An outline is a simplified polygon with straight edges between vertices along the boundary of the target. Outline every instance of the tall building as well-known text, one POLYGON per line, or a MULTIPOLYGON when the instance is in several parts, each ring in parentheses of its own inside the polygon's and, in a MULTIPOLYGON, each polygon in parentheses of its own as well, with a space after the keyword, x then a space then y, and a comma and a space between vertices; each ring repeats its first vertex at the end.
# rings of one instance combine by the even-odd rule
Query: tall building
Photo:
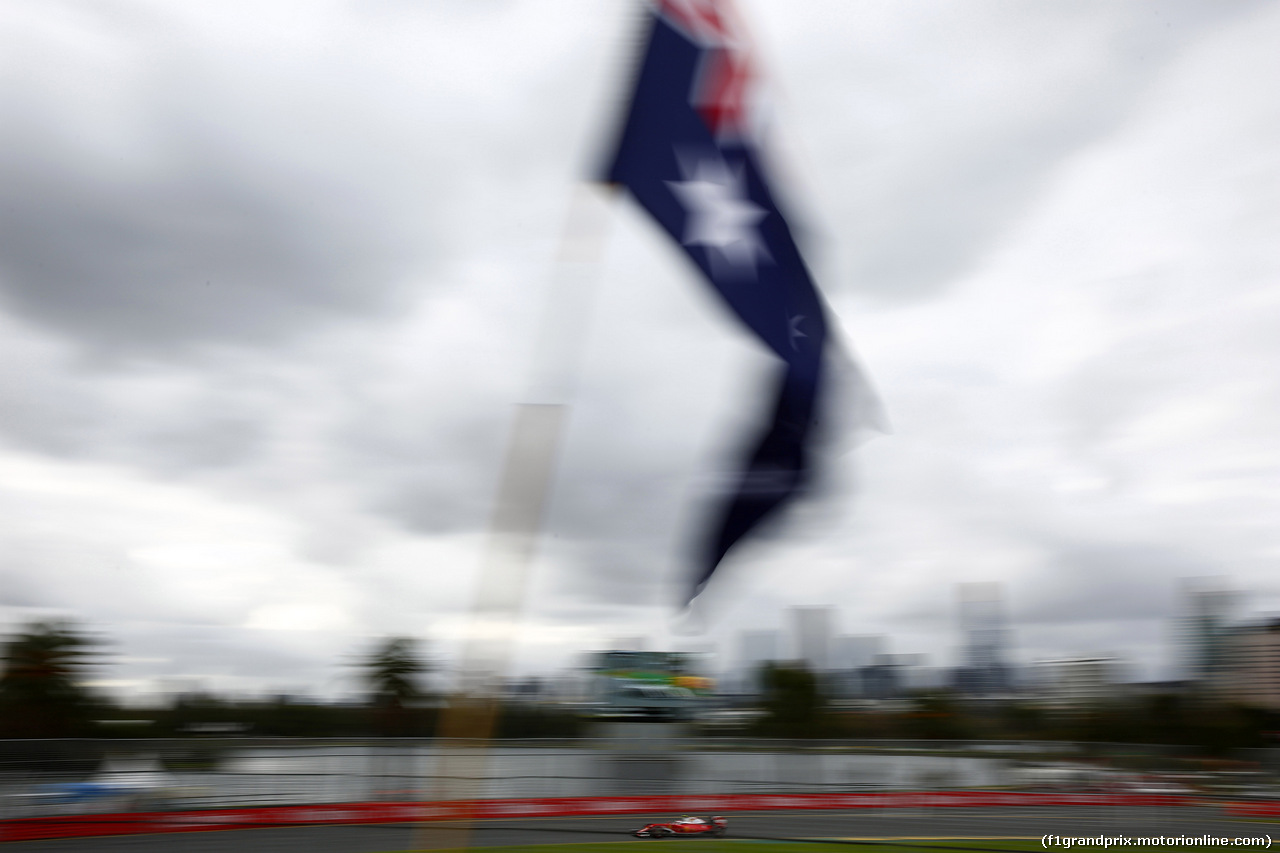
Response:
POLYGON ((824 672, 831 668, 830 663, 834 616, 834 608, 830 606, 795 606, 790 609, 793 624, 796 656, 807 668, 814 672, 824 672))
POLYGON ((1001 584, 993 582, 963 583, 958 585, 960 631, 963 644, 963 663, 956 673, 956 688, 972 695, 989 695, 1006 691, 1010 688, 1010 674, 1007 648, 1008 631, 1004 614, 1002 588, 1001 584))
POLYGON ((886 646, 885 639, 882 635, 841 635, 834 638, 831 645, 831 652, 829 661, 831 669, 841 671, 858 669, 875 664, 878 657, 884 654, 886 646))
POLYGON ((1220 579, 1183 579, 1182 584, 1182 610, 1180 631, 1182 644, 1182 675, 1188 680, 1207 686, 1215 682, 1227 662, 1227 646, 1236 594, 1225 587, 1225 582, 1220 579))
POLYGON ((839 698, 858 698, 867 695, 875 676, 867 674, 885 657, 886 639, 881 635, 840 635, 832 640, 829 661, 830 670, 824 682, 830 695, 839 698))
POLYGON ((1042 703, 1051 710, 1067 714, 1081 713, 1098 707, 1116 696, 1118 689, 1119 661, 1112 657, 1099 656, 1095 657, 1077 657, 1036 661, 1033 668, 1036 691, 1042 703))
POLYGON ((1240 626, 1232 631, 1224 643, 1222 667, 1215 671, 1215 684, 1220 685, 1221 696, 1232 703, 1274 711, 1280 711, 1280 619, 1260 623, 1240 626))

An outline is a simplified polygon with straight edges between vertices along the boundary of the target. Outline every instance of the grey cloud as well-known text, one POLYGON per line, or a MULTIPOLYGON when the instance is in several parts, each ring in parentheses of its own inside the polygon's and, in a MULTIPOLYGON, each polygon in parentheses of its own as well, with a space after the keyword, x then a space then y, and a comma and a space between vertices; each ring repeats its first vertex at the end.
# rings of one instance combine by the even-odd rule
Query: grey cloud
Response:
POLYGON ((266 426, 261 420, 220 412, 209 412, 206 417, 182 426, 160 428, 142 439, 148 446, 148 455, 169 460, 183 470, 195 468, 220 468, 238 464, 250 458, 264 446, 266 438, 266 426))
POLYGON ((435 533, 478 528, 485 523, 493 497, 508 426, 504 416, 507 410, 486 399, 485 391, 458 389, 455 395, 430 396, 417 402, 391 398, 363 401, 328 438, 335 471, 348 472, 364 506, 408 529, 420 533, 435 533), (447 410, 448 418, 441 420, 441 410, 447 410))
POLYGON ((1047 568, 1028 579, 1028 588, 1020 591, 1027 596, 1027 603, 1017 608, 1017 621, 1044 625, 1115 620, 1165 619, 1172 616, 1178 578, 1213 574, 1212 569, 1196 555, 1177 551, 1161 544, 1059 543, 1047 568))
POLYGON ((73 382, 60 381, 64 378, 27 365, 0 367, 0 432, 9 443, 55 456, 78 456, 88 447, 101 419, 101 402, 95 394, 73 382))
POLYGON ((124 184, 54 166, 24 172, 12 158, 3 170, 8 202, 0 210, 0 284, 6 304, 20 315, 108 351, 164 350, 226 340, 256 342, 272 341, 319 321, 386 308, 394 265, 376 235, 347 229, 342 219, 324 213, 344 209, 344 201, 305 191, 293 196, 255 181, 207 150, 185 173, 172 180, 124 184))
POLYGON ((1025 40, 1032 31, 1045 40, 1044 55, 1054 57, 1061 41, 1074 39, 1072 19, 1100 13, 1062 4, 1023 9, 1025 29, 998 27, 993 31, 992 60, 1010 63, 987 87, 957 85, 934 91, 919 85, 906 91, 885 92, 873 75, 861 82, 869 93, 853 99, 826 89, 832 104, 849 103, 848 115, 831 126, 844 132, 831 139, 847 149, 850 140, 864 140, 847 152, 826 152, 840 186, 859 188, 836 201, 856 228, 838 235, 849 258, 848 286, 858 292, 892 301, 925 299, 934 296, 975 267, 1032 206, 1067 158, 1105 139, 1132 118, 1146 88, 1172 60, 1213 28, 1257 6, 1255 0, 1219 4, 1115 5, 1105 11, 1111 26, 1090 27, 1079 44, 1081 55, 1096 55, 1065 70, 1033 53, 1024 56, 1019 42, 1000 43, 1002 31, 1025 40), (893 100, 898 126, 889 134, 880 133, 858 109, 868 100, 893 100), (1153 25, 1150 15, 1163 16, 1162 25, 1153 25))
POLYGON ((199 15, 135 4, 124 17, 70 5, 57 21, 23 21, 11 31, 14 50, 0 69, 0 178, 6 193, 0 212, 0 300, 8 309, 95 351, 95 359, 117 354, 167 357, 208 344, 276 344, 320 323, 376 315, 403 304, 406 270, 420 270, 430 223, 422 202, 433 187, 412 165, 421 161, 402 113, 388 110, 351 82, 398 82, 359 53, 337 50, 298 56, 268 50, 251 39, 240 42, 199 15), (90 52, 68 46, 79 43, 94 45, 90 52))
POLYGON ((81 357, 44 353, 31 344, 9 348, 16 361, 0 368, 1 436, 10 444, 53 456, 122 463, 164 475, 233 466, 250 460, 265 447, 278 415, 275 407, 285 401, 263 393, 264 380, 248 381, 233 367, 212 365, 159 367, 155 365, 101 370, 101 362, 90 365, 81 357))
POLYGON ((14 560, 10 555, 0 567, 0 607, 9 608, 33 608, 52 603, 55 599, 38 588, 38 583, 30 577, 30 566, 14 560))
POLYGON ((175 622, 135 622, 129 626, 128 634, 119 638, 119 646, 124 650, 145 651, 152 659, 128 666, 130 676, 153 678, 182 690, 193 689, 205 678, 225 678, 266 683, 295 689, 304 685, 317 688, 341 675, 342 658, 326 659, 309 650, 297 649, 275 642, 258 632, 241 629, 229 631, 225 625, 200 625, 175 622), (163 656, 156 659, 156 650, 163 650, 163 656))

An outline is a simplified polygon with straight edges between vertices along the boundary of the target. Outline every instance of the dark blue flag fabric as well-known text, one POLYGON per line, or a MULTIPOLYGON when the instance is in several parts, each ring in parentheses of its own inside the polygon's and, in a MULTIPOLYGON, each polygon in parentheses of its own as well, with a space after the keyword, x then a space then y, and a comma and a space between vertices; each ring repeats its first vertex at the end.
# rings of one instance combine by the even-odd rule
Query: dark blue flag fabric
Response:
POLYGON ((744 468, 717 514, 686 589, 686 604, 700 593, 728 551, 752 529, 802 491, 809 477, 809 457, 824 380, 824 352, 828 339, 826 311, 762 169, 761 156, 750 129, 751 66, 723 0, 653 0, 648 38, 620 135, 603 179, 626 188, 683 249, 736 316, 781 360, 782 368, 765 428, 747 454, 744 468))

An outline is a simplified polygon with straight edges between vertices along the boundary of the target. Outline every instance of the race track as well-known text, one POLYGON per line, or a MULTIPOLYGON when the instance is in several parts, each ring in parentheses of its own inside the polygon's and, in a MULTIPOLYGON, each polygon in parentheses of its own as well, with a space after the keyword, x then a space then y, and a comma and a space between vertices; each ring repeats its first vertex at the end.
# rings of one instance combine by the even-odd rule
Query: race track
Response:
MULTIPOLYGON (((776 812, 728 813, 730 839, 844 839, 852 846, 875 846, 891 853, 894 840, 922 839, 945 850, 947 838, 1039 838, 1044 835, 1210 835, 1231 837, 1273 831, 1276 826, 1225 818, 1216 806, 1154 808, 1122 807, 863 809, 839 811, 796 810, 776 812)), ((432 823, 294 827, 12 842, 3 845, 4 853, 259 853, 383 853, 410 850, 421 844, 432 847, 453 846, 462 838, 450 824, 432 823)), ((663 841, 633 839, 628 832, 650 821, 670 819, 670 814, 537 818, 476 821, 469 832, 470 844, 475 847, 612 841, 632 844, 663 845, 663 841)))

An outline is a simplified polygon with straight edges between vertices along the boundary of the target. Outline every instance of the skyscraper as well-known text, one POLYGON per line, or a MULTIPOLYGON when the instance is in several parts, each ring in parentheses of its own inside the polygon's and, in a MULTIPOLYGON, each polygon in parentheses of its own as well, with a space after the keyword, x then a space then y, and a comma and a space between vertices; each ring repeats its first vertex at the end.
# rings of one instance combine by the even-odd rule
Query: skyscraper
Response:
POLYGON ((1003 606, 1002 586, 997 582, 963 583, 958 585, 960 627, 963 644, 963 665, 957 672, 957 687, 963 692, 973 695, 989 695, 1007 690, 1010 685, 1007 645, 1007 630, 1003 606))
POLYGON ((1280 620, 1270 619, 1262 622, 1237 626, 1228 635, 1224 644, 1225 659, 1222 668, 1216 672, 1215 682, 1221 685, 1221 695, 1229 701, 1240 705, 1280 712, 1280 620))
POLYGON ((875 687, 878 670, 874 669, 886 660, 886 638, 881 635, 843 635, 833 638, 829 662, 831 670, 827 677, 828 688, 833 696, 847 698, 867 696, 875 687))
POLYGON ((1226 663, 1226 649, 1233 606, 1237 595, 1226 587, 1225 579, 1182 579, 1181 585, 1182 597, 1181 637, 1183 645, 1182 675, 1187 679, 1207 686, 1226 663))
POLYGON ((816 673, 830 669, 834 608, 829 606, 797 606, 791 608, 794 632, 796 657, 802 661, 807 668, 816 673))
POLYGON ((832 670, 855 670, 876 664, 877 658, 885 653, 886 644, 883 635, 841 635, 832 640, 830 663, 832 670))

